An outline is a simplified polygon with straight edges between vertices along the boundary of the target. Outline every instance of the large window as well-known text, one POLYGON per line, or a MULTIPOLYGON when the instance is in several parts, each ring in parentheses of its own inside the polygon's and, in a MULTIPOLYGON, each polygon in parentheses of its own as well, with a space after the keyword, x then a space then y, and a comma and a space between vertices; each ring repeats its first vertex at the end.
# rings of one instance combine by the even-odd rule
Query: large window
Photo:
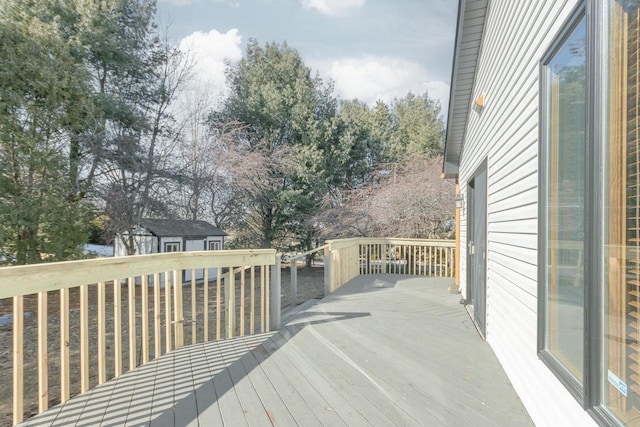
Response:
POLYGON ((541 250, 543 271, 540 278, 545 287, 542 297, 543 302, 544 324, 543 352, 577 384, 582 383, 584 352, 585 228, 586 140, 586 87, 585 83, 586 21, 583 14, 578 14, 543 61, 543 96, 544 126, 542 154, 544 173, 541 225, 542 245, 541 250))
POLYGON ((604 425, 640 425, 640 41, 640 0, 584 0, 583 11, 576 12, 542 61, 540 168, 539 348, 540 357, 577 398, 604 425))
POLYGON ((603 226, 601 232, 603 236, 602 295, 602 343, 600 385, 601 405, 618 420, 628 425, 640 425, 640 287, 640 145, 639 110, 640 60, 639 56, 640 14, 637 1, 619 1, 609 0, 603 12, 607 38, 603 51, 607 53, 604 62, 605 74, 602 116, 604 125, 602 138, 605 142, 601 150, 604 173, 602 191, 603 226))

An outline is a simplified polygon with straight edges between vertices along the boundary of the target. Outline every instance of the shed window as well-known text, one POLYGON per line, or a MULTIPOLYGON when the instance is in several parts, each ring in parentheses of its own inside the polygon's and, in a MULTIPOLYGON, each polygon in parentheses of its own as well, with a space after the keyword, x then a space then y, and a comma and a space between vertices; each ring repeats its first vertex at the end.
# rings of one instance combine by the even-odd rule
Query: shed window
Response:
POLYGON ((209 241, 209 250, 219 250, 221 249, 220 245, 220 241, 209 241))
POLYGON ((164 252, 179 252, 180 250, 180 242, 165 242, 164 245, 164 252))

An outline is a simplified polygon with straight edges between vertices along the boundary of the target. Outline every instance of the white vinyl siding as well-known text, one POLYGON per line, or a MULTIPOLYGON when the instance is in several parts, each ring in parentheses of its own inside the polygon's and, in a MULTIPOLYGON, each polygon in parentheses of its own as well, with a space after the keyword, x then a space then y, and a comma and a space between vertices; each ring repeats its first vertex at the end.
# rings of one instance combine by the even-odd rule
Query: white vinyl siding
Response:
MULTIPOLYGON (((526 2, 516 2, 509 0, 495 0, 490 2, 477 70, 472 100, 484 94, 485 106, 480 114, 470 110, 460 164, 460 188, 467 204, 467 181, 482 162, 487 159, 488 192, 487 293, 486 336, 535 423, 540 426, 576 425, 587 426, 596 424, 548 368, 537 358, 537 338, 538 145, 539 95, 540 61, 576 5, 577 1, 534 0, 526 2)), ((466 244, 467 210, 464 206, 461 221, 461 290, 466 292, 466 244)))

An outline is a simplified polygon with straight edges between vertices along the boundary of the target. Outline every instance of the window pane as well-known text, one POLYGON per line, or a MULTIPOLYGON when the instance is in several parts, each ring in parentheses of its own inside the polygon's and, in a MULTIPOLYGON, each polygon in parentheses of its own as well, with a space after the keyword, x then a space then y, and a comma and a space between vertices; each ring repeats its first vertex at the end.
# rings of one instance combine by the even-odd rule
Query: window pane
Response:
POLYGON ((586 128, 585 121, 585 64, 586 30, 585 20, 583 18, 548 63, 547 68, 546 106, 547 114, 545 126, 546 132, 546 216, 545 220, 546 256, 546 308, 545 349, 572 373, 578 381, 582 383, 584 328, 583 324, 584 294, 584 240, 586 128))
POLYGON ((601 383, 601 404, 627 425, 640 425, 640 355, 638 344, 640 310, 640 179, 640 141, 638 109, 638 88, 640 80, 639 44, 639 19, 638 0, 609 0, 606 17, 609 26, 604 33, 608 35, 606 91, 604 149, 604 211, 603 232, 604 236, 603 293, 603 345, 601 383))

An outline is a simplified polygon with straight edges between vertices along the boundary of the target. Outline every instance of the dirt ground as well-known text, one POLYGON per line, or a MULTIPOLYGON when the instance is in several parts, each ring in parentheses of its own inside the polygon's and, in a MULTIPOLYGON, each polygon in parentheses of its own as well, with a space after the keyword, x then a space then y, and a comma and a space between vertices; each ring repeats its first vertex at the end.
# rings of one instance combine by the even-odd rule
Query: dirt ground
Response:
MULTIPOLYGON (((37 378, 37 328, 37 295, 25 296, 24 305, 24 397, 25 419, 36 414, 38 409, 37 402, 38 389, 37 378)), ((60 403, 60 359, 59 291, 48 293, 48 313, 49 407, 60 403)), ((0 326, 0 412, 0 427, 12 426, 12 324, 0 326)), ((80 328, 79 291, 76 287, 70 291, 70 362, 71 396, 80 393, 80 328)), ((312 298, 322 298, 324 293, 323 266, 306 268, 298 267, 298 304, 312 298)), ((97 385, 97 286, 91 286, 89 292, 89 323, 90 387, 97 385)), ((106 288, 106 318, 107 378, 114 377, 113 287, 108 284, 106 288)), ((123 372, 129 371, 129 345, 128 292, 127 285, 122 284, 122 360, 123 372)), ((203 301, 204 287, 201 283, 196 288, 196 299, 197 303, 196 318, 197 329, 196 342, 203 341, 204 305, 203 301)), ((216 284, 212 281, 209 285, 209 329, 210 339, 215 339, 216 323, 216 284)), ((136 290, 136 358, 141 364, 141 336, 142 324, 140 286, 136 290)), ((284 310, 290 302, 290 268, 282 268, 281 306, 284 310)), ((165 351, 165 294, 162 288, 160 292, 161 334, 161 349, 165 351)), ((184 319, 191 319, 191 287, 187 284, 183 289, 184 319)), ((256 276, 256 323, 253 330, 259 329, 260 297, 259 272, 256 276)), ((0 300, 0 317, 12 314, 12 299, 0 300)), ((154 358, 154 324, 150 312, 149 327, 150 358, 154 358)), ((250 330, 249 315, 250 293, 247 288, 245 302, 245 329, 250 330)), ((185 346, 193 342, 191 325, 184 324, 184 340, 185 346)), ((240 294, 240 280, 236 284, 236 311, 239 316, 240 294)), ((153 311, 153 288, 149 288, 149 308, 153 311)), ((222 319, 222 331, 226 328, 222 319)))

